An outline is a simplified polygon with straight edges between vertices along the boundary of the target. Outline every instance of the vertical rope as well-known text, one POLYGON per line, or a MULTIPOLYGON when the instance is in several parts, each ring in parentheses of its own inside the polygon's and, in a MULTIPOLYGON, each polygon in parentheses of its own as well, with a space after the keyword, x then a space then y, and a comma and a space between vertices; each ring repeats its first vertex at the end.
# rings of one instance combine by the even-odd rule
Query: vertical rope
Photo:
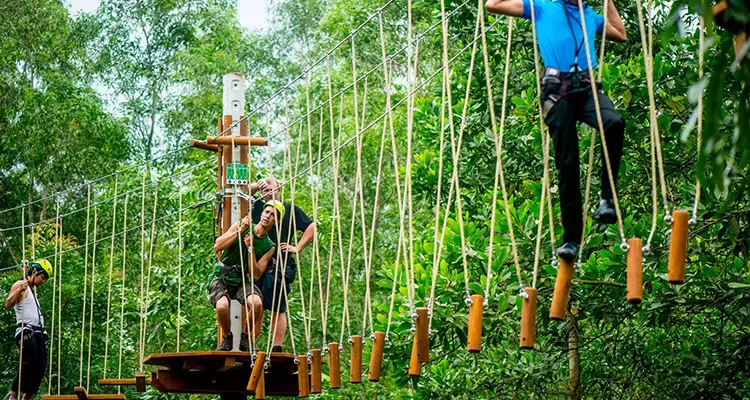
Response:
POLYGON ((115 177, 115 184, 113 202, 113 207, 112 226, 111 233, 109 265, 107 297, 107 307, 105 337, 104 365, 103 370, 103 379, 107 377, 108 352, 109 346, 110 319, 111 309, 111 295, 113 275, 114 256, 117 210, 118 186, 119 173, 115 177))
MULTIPOLYGON (((696 162, 699 162, 701 157, 703 117, 703 95, 701 94, 698 99, 697 108, 698 117, 697 126, 697 157, 696 162)), ((704 21, 701 17, 699 31, 699 61, 698 80, 703 79, 704 71, 704 35, 704 21)), ((695 198, 693 206, 692 215, 690 222, 693 224, 697 223, 698 217, 697 215, 701 192, 701 187, 700 178, 696 176, 695 194, 695 198)))
MULTIPOLYGON (((470 302, 469 276, 467 254, 467 248, 464 225, 461 195, 458 170, 459 166, 458 160, 460 156, 460 148, 456 148, 453 115, 453 108, 450 77, 451 71, 448 54, 448 23, 445 11, 445 1, 441 0, 441 13, 442 27, 443 49, 443 73, 445 77, 445 82, 448 105, 448 116, 451 138, 451 147, 453 159, 453 179, 455 183, 456 191, 456 211, 460 233, 462 262, 464 273, 464 281, 466 300, 470 302)), ((412 222, 410 213, 409 228, 410 226, 410 236, 412 236, 411 230, 412 222)), ((407 164, 407 176, 410 181, 410 169, 407 164)), ((411 192, 409 197, 410 205, 409 210, 411 214, 411 192)), ((409 258, 413 258, 412 254, 409 258)))
MULTIPOLYGON (((383 68, 385 86, 385 105, 389 127, 394 174, 397 202, 399 213, 399 240, 397 246, 396 260, 394 266, 394 279, 386 333, 386 340, 389 335, 395 300, 395 290, 398 279, 398 270, 400 262, 401 251, 405 248, 404 232, 405 214, 402 199, 400 177, 399 178, 400 171, 399 167, 394 125, 394 119, 391 110, 391 74, 386 53, 386 49, 385 36, 383 30, 383 24, 382 11, 378 15, 379 29, 379 34, 381 46, 381 57, 383 68)), ((410 303, 410 312, 413 305, 410 303)))
MULTIPOLYGON (((57 276, 56 280, 58 283, 57 297, 58 295, 57 322, 60 327, 62 327, 61 309, 62 309, 62 300, 61 296, 62 288, 63 253, 62 249, 63 245, 63 236, 62 238, 63 227, 62 216, 59 221, 59 229, 61 234, 59 239, 60 241, 59 268, 56 274, 57 276)), ((57 394, 60 395, 61 365, 61 346, 62 328, 58 329, 57 358, 57 394)), ((58 214, 59 212, 59 203, 58 205, 58 214)))
POLYGON ((79 366, 79 386, 83 386, 83 357, 85 325, 86 317, 87 285, 88 265, 89 231, 91 196, 91 187, 90 183, 87 187, 87 196, 86 219, 85 240, 84 265, 85 265, 83 278, 84 280, 82 313, 81 321, 79 366))
MULTIPOLYGON (((121 269, 121 296, 120 319, 119 327, 120 331, 120 335, 118 355, 118 379, 122 379, 122 368, 123 348, 124 330, 125 332, 124 321, 125 291, 126 275, 127 235, 127 217, 129 194, 126 194, 124 203, 123 220, 122 260, 121 269)), ((118 395, 120 392, 122 387, 118 386, 118 395)))
MULTIPOLYGON (((617 223, 621 239, 621 248, 627 249, 628 247, 625 237, 624 229, 620 207, 609 155, 603 124, 600 105, 595 81, 594 72, 589 67, 589 73, 595 108, 597 116, 597 121, 601 139, 608 179, 611 185, 613 200, 617 218, 617 223)), ((591 49, 589 45, 585 19, 584 16, 583 5, 580 1, 578 5, 582 28, 584 44, 588 65, 592 65, 591 49)), ((639 4, 639 15, 640 13, 640 0, 638 0, 639 4)))
POLYGON ((87 368, 87 381, 86 388, 90 388, 91 353, 92 341, 93 317, 95 282, 96 260, 97 236, 98 228, 97 230, 98 222, 98 208, 95 204, 94 211, 94 237, 92 254, 91 265, 92 263, 91 286, 91 297, 89 303, 89 333, 87 368))
POLYGON ((178 227, 178 273, 177 271, 178 279, 178 296, 177 325, 176 352, 180 353, 180 338, 182 317, 181 316, 181 306, 182 284, 182 262, 183 240, 183 201, 182 203, 183 193, 182 189, 179 189, 179 198, 178 202, 179 206, 178 227))
MULTIPOLYGON (((54 273, 51 282, 53 289, 52 298, 53 302, 52 313, 52 321, 50 337, 50 347, 49 354, 54 355, 54 343, 56 320, 56 299, 59 295, 57 289, 57 273, 54 273)), ((62 251, 61 240, 62 233, 60 229, 60 212, 59 201, 56 201, 55 237, 54 238, 55 243, 54 266, 54 271, 58 271, 58 258, 62 251)), ((48 368, 48 389, 47 394, 51 395, 52 379, 52 371, 53 359, 51 359, 48 368)))
MULTIPOLYGON (((26 296, 26 291, 24 291, 24 295, 20 302, 21 316, 21 334, 19 346, 18 382, 18 392, 20 396, 22 385, 22 365, 23 355, 24 339, 25 319, 23 304, 23 300, 26 296)), ((21 229, 22 237, 21 242, 22 246, 22 261, 23 265, 22 272, 22 280, 26 280, 26 274, 28 262, 26 258, 25 237, 25 207, 22 207, 21 216, 21 229)))
POLYGON ((140 295, 138 299, 139 301, 139 333, 138 342, 139 348, 138 352, 139 358, 139 371, 143 371, 143 366, 141 354, 143 354, 143 348, 142 350, 143 343, 142 338, 144 329, 143 324, 142 312, 143 310, 145 265, 145 253, 146 255, 145 246, 145 186, 146 176, 145 172, 142 176, 141 197, 141 236, 140 259, 141 263, 140 274, 140 295))
POLYGON ((510 205, 505 181, 502 154, 504 140, 507 96, 510 66, 513 25, 513 17, 508 17, 508 28, 506 48, 500 123, 499 128, 497 123, 489 62, 483 6, 479 3, 478 12, 483 15, 479 18, 481 29, 482 49, 484 65, 485 80, 490 117, 496 152, 496 167, 493 191, 492 216, 490 240, 490 245, 488 251, 488 272, 485 293, 485 302, 488 303, 491 267, 492 263, 495 217, 497 187, 499 179, 503 200, 511 244, 511 248, 519 286, 522 286, 521 270, 512 218, 510 211, 510 205))
POLYGON ((143 328, 141 340, 140 367, 142 372, 143 366, 143 361, 145 354, 145 350, 147 334, 148 311, 150 298, 150 278, 153 261, 153 252, 155 237, 155 233, 156 213, 158 201, 158 184, 155 185, 153 209, 152 214, 152 224, 150 233, 149 252, 149 257, 148 268, 146 274, 145 302, 141 313, 143 328))

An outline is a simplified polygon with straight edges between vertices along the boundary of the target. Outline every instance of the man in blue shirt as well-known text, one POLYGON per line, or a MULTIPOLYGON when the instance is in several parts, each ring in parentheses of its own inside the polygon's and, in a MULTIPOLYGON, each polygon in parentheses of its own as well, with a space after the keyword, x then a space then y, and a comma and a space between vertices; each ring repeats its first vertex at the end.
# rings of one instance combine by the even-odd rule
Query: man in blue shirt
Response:
MULTIPOLYGON (((578 243, 581 239, 583 228, 578 139, 576 124, 579 120, 598 130, 598 124, 591 84, 585 46, 590 49, 592 63, 591 69, 597 66, 595 41, 595 34, 602 34, 604 19, 584 2, 583 6, 588 43, 584 43, 582 25, 577 0, 487 0, 486 8, 489 12, 528 19, 532 19, 532 5, 540 51, 546 68, 543 72, 541 101, 543 106, 543 115, 555 147, 555 162, 559 175, 559 189, 564 233, 562 246, 557 249, 557 256, 571 263, 575 258, 578 243)), ((622 152, 625 122, 608 97, 597 88, 597 92, 613 176, 617 180, 622 152)), ((617 222, 609 179, 602 154, 601 183, 601 201, 593 217, 601 223, 609 224, 617 222)), ((628 40, 624 25, 612 0, 604 0, 608 8, 606 40, 621 42, 628 40)))

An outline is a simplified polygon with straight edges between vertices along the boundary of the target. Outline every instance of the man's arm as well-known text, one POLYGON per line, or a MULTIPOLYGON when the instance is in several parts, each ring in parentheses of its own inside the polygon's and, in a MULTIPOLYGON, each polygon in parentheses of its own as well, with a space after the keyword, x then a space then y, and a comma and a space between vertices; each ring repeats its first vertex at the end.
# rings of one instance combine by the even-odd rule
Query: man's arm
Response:
POLYGON ((28 287, 28 281, 16 281, 12 286, 9 294, 5 302, 5 308, 8 309, 12 308, 23 298, 26 291, 28 287))
POLYGON ((515 17, 521 17, 524 11, 524 7, 523 0, 487 0, 485 6, 487 11, 492 13, 505 15, 515 17))
POLYGON ((219 252, 228 248, 238 239, 238 231, 241 227, 243 231, 250 223, 249 214, 239 221, 234 223, 228 230, 216 239, 214 246, 214 251, 218 253, 219 252))
MULTIPOLYGON (((253 278, 256 279, 262 275, 266 271, 268 264, 271 260, 275 252, 275 247, 271 247, 256 263, 251 256, 251 267, 253 271, 253 278)), ((253 255, 254 258, 254 252, 253 255)))
POLYGON ((615 42, 622 43, 627 41, 627 34, 622 20, 614 4, 614 0, 606 0, 607 7, 607 22, 606 39, 615 42))
POLYGON ((316 233, 316 227, 315 223, 311 223, 305 230, 302 237, 295 247, 288 243, 281 243, 280 246, 281 251, 295 254, 299 253, 307 247, 312 242, 315 237, 316 233))

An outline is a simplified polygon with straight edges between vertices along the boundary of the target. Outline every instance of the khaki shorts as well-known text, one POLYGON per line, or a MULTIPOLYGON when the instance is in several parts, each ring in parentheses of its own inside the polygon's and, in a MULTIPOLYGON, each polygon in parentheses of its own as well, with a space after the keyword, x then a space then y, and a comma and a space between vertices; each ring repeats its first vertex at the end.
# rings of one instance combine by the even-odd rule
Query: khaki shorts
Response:
POLYGON ((210 283, 209 290, 209 298, 214 307, 215 307, 217 303, 222 297, 226 297, 230 300, 237 300, 240 304, 245 305, 245 298, 253 295, 258 296, 262 301, 262 295, 261 290, 248 279, 246 281, 244 286, 245 296, 243 296, 243 285, 237 286, 227 285, 225 281, 219 279, 215 279, 210 283))

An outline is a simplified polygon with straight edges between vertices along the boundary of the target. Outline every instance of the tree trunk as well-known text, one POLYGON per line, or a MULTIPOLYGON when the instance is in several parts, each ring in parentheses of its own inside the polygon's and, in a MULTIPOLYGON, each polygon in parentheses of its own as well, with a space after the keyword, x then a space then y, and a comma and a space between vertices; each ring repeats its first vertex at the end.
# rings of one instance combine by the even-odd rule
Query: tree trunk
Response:
POLYGON ((570 378, 569 383, 569 396, 571 400, 580 400, 582 396, 582 392, 580 382, 580 360, 578 348, 578 334, 575 316, 571 315, 568 321, 568 348, 569 370, 569 374, 570 378))

